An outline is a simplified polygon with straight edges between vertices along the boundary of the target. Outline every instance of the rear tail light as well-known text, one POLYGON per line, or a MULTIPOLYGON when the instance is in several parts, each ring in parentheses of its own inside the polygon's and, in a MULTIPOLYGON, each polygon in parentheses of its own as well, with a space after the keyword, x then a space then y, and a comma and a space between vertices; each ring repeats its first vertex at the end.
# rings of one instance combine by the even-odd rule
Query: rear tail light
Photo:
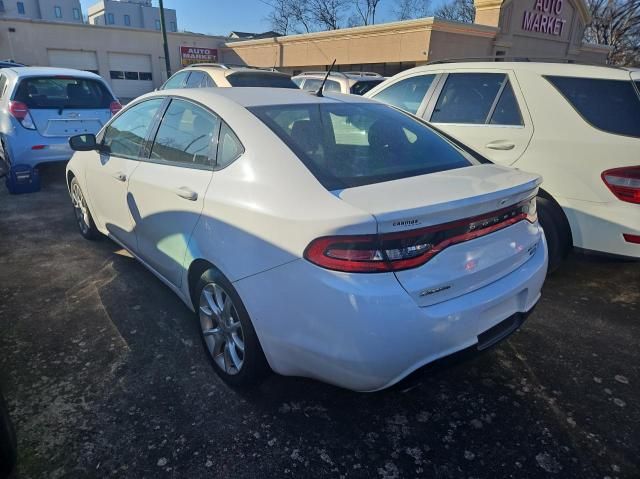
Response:
POLYGON ((122 108, 122 106, 119 101, 115 101, 115 100, 111 102, 110 107, 111 114, 114 115, 119 112, 122 108))
POLYGON ((318 238, 310 243, 304 253, 305 259, 321 267, 336 271, 366 273, 398 271, 421 266, 437 254, 449 246, 483 236, 521 221, 526 220, 532 223, 537 220, 535 197, 506 208, 487 214, 440 225, 395 233, 364 235, 344 235, 318 238))
POLYGON ((36 130, 35 124, 34 124, 28 107, 25 103, 17 101, 10 101, 8 109, 10 114, 19 121, 21 125, 25 128, 32 130, 36 130))
POLYGON ((640 235, 628 234, 624 233, 623 236, 626 242, 637 244, 640 244, 640 235))
POLYGON ((640 166, 627 167, 612 169, 603 172, 601 176, 607 186, 617 198, 623 201, 638 204, 640 204, 640 166))

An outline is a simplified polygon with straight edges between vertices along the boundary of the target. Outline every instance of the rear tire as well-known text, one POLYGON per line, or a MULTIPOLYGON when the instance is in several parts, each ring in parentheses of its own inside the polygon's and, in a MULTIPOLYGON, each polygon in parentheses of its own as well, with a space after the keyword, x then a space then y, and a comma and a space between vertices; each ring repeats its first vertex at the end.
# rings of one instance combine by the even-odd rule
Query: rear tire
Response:
POLYGON ((86 201, 86 199, 78 181, 77 178, 73 177, 70 183, 70 192, 73 204, 76 221, 81 234, 85 239, 94 240, 100 237, 100 234, 96 227, 86 201))
POLYGON ((564 214, 558 205, 550 199, 537 196, 537 207, 539 222, 544 231, 547 242, 549 262, 548 269, 548 274, 555 272, 567 256, 571 248, 571 234, 564 214))
POLYGON ((212 268, 202 274, 195 289, 194 304, 199 321, 204 346, 216 372, 221 379, 233 387, 248 388, 259 385, 268 372, 269 367, 248 313, 233 285, 217 270, 212 268))

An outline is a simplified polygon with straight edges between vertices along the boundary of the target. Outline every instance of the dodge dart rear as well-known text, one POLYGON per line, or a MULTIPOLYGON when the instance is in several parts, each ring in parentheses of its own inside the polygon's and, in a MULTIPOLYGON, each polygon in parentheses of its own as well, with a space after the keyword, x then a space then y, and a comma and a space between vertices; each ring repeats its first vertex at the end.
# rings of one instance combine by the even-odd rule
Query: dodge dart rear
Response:
POLYGON ((196 312, 205 345, 218 375, 233 386, 253 386, 269 367, 279 374, 306 376, 362 392, 387 388, 423 365, 466 348, 487 349, 517 329, 538 301, 547 266, 547 246, 536 216, 536 195, 541 180, 538 176, 495 165, 462 148, 416 118, 388 106, 354 96, 319 97, 299 90, 244 88, 165 90, 141 97, 115 117, 96 138, 87 134, 70 140, 78 151, 68 166, 69 185, 81 234, 89 239, 101 231, 125 246, 196 312), (125 158, 136 134, 148 139, 134 162, 125 158))

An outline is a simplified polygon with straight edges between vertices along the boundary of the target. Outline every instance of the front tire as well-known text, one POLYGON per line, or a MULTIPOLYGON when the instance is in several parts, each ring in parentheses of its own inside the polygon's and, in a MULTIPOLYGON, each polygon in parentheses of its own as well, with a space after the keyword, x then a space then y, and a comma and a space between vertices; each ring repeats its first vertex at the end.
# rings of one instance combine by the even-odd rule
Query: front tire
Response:
POLYGON ((548 274, 555 272, 569 253, 571 246, 571 236, 570 231, 563 213, 559 206, 551 200, 546 198, 537 197, 537 208, 540 225, 544 231, 547 242, 549 262, 548 267, 548 274))
POLYGON ((269 370, 265 357, 247 311, 234 287, 220 272, 214 269, 209 269, 201 277, 196 288, 196 309, 205 348, 213 364, 213 368, 223 381, 234 387, 246 388, 258 385, 269 370))
POLYGON ((77 178, 73 177, 70 183, 70 191, 74 209, 75 218, 81 234, 85 239, 94 240, 100 236, 99 232, 96 227, 90 212, 84 195, 77 178))

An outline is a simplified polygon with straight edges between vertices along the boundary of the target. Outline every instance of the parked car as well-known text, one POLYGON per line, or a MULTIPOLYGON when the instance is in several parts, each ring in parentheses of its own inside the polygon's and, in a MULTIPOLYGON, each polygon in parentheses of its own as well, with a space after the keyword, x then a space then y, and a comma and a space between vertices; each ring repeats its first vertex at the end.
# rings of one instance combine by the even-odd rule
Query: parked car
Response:
POLYGON ((478 151, 497 164, 508 165, 542 175, 545 181, 538 198, 539 217, 548 240, 550 270, 556 269, 572 247, 640 259, 640 98, 639 94, 640 72, 619 68, 570 64, 523 62, 463 62, 427 65, 405 71, 366 95, 371 98, 396 106, 422 118, 478 151))
POLYGON ((298 88, 291 80, 290 75, 270 69, 264 69, 215 63, 202 63, 191 65, 179 71, 170 77, 160 89, 223 87, 260 87, 283 88, 298 88))
MULTIPOLYGON (((364 95, 365 93, 386 80, 386 78, 374 72, 331 72, 323 88, 323 92, 334 92, 346 94, 364 95)), ((309 91, 317 91, 325 78, 327 72, 317 71, 303 72, 291 78, 299 88, 309 91)))
POLYGON ((39 190, 38 165, 46 162, 67 161, 72 153, 68 143, 69 137, 81 133, 96 133, 121 107, 106 82, 96 74, 72 69, 33 67, 0 69, 0 162, 4 162, 7 173, 7 187, 13 193, 39 190))
POLYGON ((15 431, 9 415, 7 406, 0 390, 0 479, 8 478, 15 468, 17 455, 17 444, 15 431))
POLYGON ((144 95, 128 106, 97 135, 74 136, 69 142, 77 152, 67 165, 67 179, 80 232, 87 239, 104 233, 130 251, 198 314, 204 341, 220 377, 234 385, 252 384, 269 366, 277 373, 310 377, 362 392, 388 387, 427 363, 469 347, 485 349, 516 329, 538 301, 547 266, 546 244, 536 218, 535 205, 540 176, 490 164, 404 112, 353 95, 315 96, 299 90, 252 88, 215 89, 167 90, 144 95))

